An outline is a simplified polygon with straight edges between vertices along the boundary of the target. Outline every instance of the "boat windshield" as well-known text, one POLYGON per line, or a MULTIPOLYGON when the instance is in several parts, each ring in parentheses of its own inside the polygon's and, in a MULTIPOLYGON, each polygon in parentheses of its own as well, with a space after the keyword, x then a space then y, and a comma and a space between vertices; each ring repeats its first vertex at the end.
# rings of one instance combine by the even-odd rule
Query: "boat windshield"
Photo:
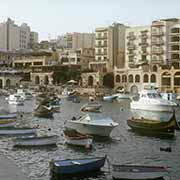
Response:
POLYGON ((161 98, 161 95, 157 93, 148 93, 148 95, 147 93, 148 97, 152 99, 153 98, 161 98))

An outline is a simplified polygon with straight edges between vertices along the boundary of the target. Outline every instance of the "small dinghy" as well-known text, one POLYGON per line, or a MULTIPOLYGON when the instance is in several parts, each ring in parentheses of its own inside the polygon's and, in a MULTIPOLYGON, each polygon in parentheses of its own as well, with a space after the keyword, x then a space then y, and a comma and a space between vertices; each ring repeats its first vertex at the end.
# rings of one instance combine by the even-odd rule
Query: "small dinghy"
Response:
POLYGON ((126 180, 162 180, 164 179, 163 176, 167 175, 167 171, 166 168, 162 167, 154 166, 149 166, 131 165, 112 165, 113 167, 112 175, 113 179, 126 180))
POLYGON ((69 145, 78 146, 84 147, 88 149, 92 147, 92 143, 93 139, 92 136, 88 135, 85 135, 80 133, 73 129, 69 129, 67 128, 62 132, 64 132, 65 138, 65 143, 69 145))
POLYGON ((102 106, 102 105, 96 102, 90 102, 81 107, 81 111, 86 112, 96 112, 97 113, 102 112, 102 108, 101 110, 102 106))
POLYGON ((52 107, 48 107, 44 105, 40 105, 35 109, 34 116, 45 118, 48 118, 53 116, 54 109, 52 107))
POLYGON ((15 127, 16 123, 14 120, 6 119, 4 120, 0 120, 0 128, 9 127, 15 127))
POLYGON ((34 147, 47 146, 57 145, 56 144, 58 140, 58 136, 54 135, 55 136, 51 136, 37 137, 26 137, 18 138, 14 139, 14 147, 32 147, 30 146, 34 147))
POLYGON ((89 158, 79 159, 72 159, 60 160, 54 161, 53 159, 50 163, 50 170, 52 175, 55 174, 57 174, 61 176, 69 176, 78 175, 91 172, 94 171, 98 171, 104 166, 106 158, 106 156, 102 157, 89 158))
POLYGON ((25 135, 34 134, 36 133, 36 129, 34 128, 20 127, 22 128, 11 127, 13 128, 4 127, 6 128, 0 128, 0 136, 6 135, 5 136, 21 135, 25 135))

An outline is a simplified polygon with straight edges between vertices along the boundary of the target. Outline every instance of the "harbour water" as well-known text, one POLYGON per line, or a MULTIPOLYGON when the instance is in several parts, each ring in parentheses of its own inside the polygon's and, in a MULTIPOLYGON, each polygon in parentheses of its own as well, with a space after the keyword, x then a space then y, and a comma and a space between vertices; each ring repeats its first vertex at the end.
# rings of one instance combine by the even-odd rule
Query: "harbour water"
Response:
MULTIPOLYGON (((180 179, 180 171, 179 173, 180 165, 180 132, 176 132, 175 138, 171 139, 142 136, 131 131, 127 125, 126 120, 132 116, 147 116, 156 119, 157 115, 164 121, 172 115, 170 114, 135 111, 131 112, 130 107, 130 102, 126 100, 119 102, 107 103, 109 102, 101 102, 103 105, 104 113, 111 117, 114 121, 119 123, 119 126, 112 131, 111 138, 99 138, 94 141, 92 151, 87 151, 77 148, 70 147, 64 144, 63 131, 63 126, 66 120, 70 119, 73 116, 79 116, 83 114, 80 110, 80 107, 88 101, 85 99, 81 100, 81 103, 73 103, 63 100, 61 109, 61 113, 55 113, 53 119, 47 119, 34 117, 32 112, 35 107, 35 99, 26 102, 24 106, 11 106, 6 103, 3 97, 0 100, 1 104, 3 104, 3 108, 8 109, 11 111, 19 111, 19 116, 18 123, 21 125, 39 126, 38 134, 59 135, 58 148, 38 149, 13 149, 12 147, 13 143, 11 138, 3 137, 0 140, 0 153, 4 154, 8 158, 15 160, 18 167, 28 176, 30 180, 50 180, 49 171, 49 160, 54 159, 81 158, 107 155, 110 162, 114 164, 141 164, 145 165, 168 166, 169 174, 167 177, 168 180, 170 175, 172 180, 176 180, 180 179), (168 152, 160 151, 160 147, 171 147, 172 152, 168 152), (24 115, 21 118, 20 115, 24 115)), ((102 170, 104 172, 96 177, 84 178, 93 180, 106 179, 112 179, 108 163, 105 166, 102 170)), ((180 111, 178 106, 176 109, 176 115, 179 120, 180 118, 180 111)))

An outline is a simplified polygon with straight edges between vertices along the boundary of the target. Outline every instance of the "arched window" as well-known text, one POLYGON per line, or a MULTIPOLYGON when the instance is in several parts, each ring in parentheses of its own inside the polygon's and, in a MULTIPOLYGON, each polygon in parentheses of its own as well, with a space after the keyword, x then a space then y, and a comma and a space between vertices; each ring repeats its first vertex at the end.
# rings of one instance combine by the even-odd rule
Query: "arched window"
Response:
POLYGON ((116 83, 120 83, 121 79, 120 81, 120 75, 116 75, 116 83))
POLYGON ((157 72, 157 67, 158 66, 154 65, 152 70, 153 72, 157 72))
POLYGON ((44 84, 47 85, 49 84, 49 79, 47 75, 45 76, 44 77, 44 84))
POLYGON ((150 82, 149 81, 149 77, 146 73, 143 78, 143 82, 146 83, 150 82))
POLYGON ((157 75, 153 74, 151 76, 151 83, 155 83, 156 81, 156 76, 157 75))
POLYGON ((136 75, 135 78, 135 82, 138 83, 140 82, 140 75, 136 75))
POLYGON ((37 86, 40 82, 40 80, 39 76, 36 76, 35 79, 35 83, 37 86))
POLYGON ((90 76, 88 78, 88 86, 93 86, 93 78, 94 77, 90 76))
POLYGON ((129 83, 133 83, 133 75, 129 75, 129 83))
POLYGON ((126 75, 122 75, 122 83, 126 83, 127 81, 127 76, 126 75))

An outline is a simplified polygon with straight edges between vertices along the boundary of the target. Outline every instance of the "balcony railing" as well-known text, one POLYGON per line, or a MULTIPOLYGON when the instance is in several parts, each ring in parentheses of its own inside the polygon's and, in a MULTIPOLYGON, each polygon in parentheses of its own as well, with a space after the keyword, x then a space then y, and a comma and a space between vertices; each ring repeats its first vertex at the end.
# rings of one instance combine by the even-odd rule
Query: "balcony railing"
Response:
POLYGON ((107 55, 107 52, 98 52, 96 53, 94 54, 96 55, 107 55))
POLYGON ((145 42, 144 42, 139 43, 140 46, 146 46, 144 47, 149 46, 149 43, 145 42))
POLYGON ((152 54, 163 54, 164 52, 164 50, 160 49, 156 50, 152 50, 152 54))
POLYGON ((103 47, 107 47, 107 44, 96 44, 95 46, 96 48, 103 47))
POLYGON ((135 45, 127 44, 127 49, 132 50, 136 49, 136 46, 135 45))
POLYGON ((155 40, 157 41, 152 41, 151 44, 154 45, 164 45, 166 43, 162 40, 159 41, 155 40))
POLYGON ((107 35, 105 36, 97 36, 94 38, 98 40, 103 39, 107 39, 107 35))
POLYGON ((152 36, 163 36, 165 33, 162 31, 155 31, 153 32, 152 30, 152 36))

